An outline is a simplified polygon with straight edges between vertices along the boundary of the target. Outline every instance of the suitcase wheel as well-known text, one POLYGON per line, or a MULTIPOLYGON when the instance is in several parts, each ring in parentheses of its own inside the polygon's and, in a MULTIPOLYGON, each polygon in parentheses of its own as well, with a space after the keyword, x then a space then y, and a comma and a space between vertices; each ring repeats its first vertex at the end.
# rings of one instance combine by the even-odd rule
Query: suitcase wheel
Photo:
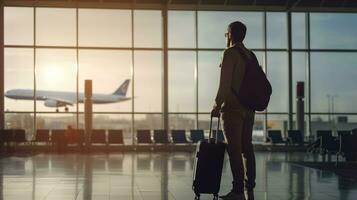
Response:
POLYGON ((198 195, 196 195, 194 200, 200 200, 200 196, 198 195))
POLYGON ((218 194, 214 194, 213 197, 214 195, 213 200, 218 200, 218 194))

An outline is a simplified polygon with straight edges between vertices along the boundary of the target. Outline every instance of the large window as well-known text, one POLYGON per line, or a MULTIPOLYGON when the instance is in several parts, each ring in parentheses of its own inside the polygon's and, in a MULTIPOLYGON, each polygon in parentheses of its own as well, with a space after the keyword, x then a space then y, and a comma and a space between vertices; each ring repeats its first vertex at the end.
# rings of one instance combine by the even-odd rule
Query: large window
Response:
POLYGON ((259 12, 224 12, 202 11, 198 11, 198 46, 201 48, 224 48, 226 45, 224 34, 227 30, 227 26, 232 22, 238 20, 246 24, 247 28, 247 35, 245 41, 246 45, 250 48, 263 48, 263 38, 264 34, 263 27, 263 13, 259 12))
POLYGON ((168 10, 167 26, 161 10, 123 9, 107 9, 31 7, 4 7, 4 55, 5 119, 7 128, 23 128, 27 130, 29 139, 33 135, 34 127, 52 129, 65 128, 68 124, 84 128, 83 114, 84 108, 83 104, 84 80, 91 79, 93 83, 93 94, 108 95, 117 93, 119 87, 125 80, 130 79, 125 101, 105 104, 94 104, 94 128, 123 129, 126 143, 132 143, 134 132, 138 129, 160 129, 164 127, 163 118, 169 119, 169 129, 188 129, 199 128, 208 129, 209 115, 212 108, 218 87, 222 53, 226 46, 225 34, 229 23, 239 20, 247 25, 247 33, 244 44, 253 50, 273 86, 273 92, 270 105, 266 111, 257 114, 254 129, 254 140, 263 141, 265 129, 280 129, 285 133, 289 126, 289 119, 296 114, 295 88, 298 81, 305 81, 305 119, 311 132, 323 125, 327 128, 346 129, 356 121, 357 111, 353 103, 357 101, 355 86, 357 74, 355 67, 357 51, 356 26, 357 14, 347 13, 292 13, 290 22, 286 12, 267 12, 188 10, 168 10), (26 92, 29 100, 16 100, 8 95, 15 91, 26 92), (164 69, 168 69, 168 93, 166 98, 164 94, 164 69), (168 99, 168 116, 163 115, 164 99, 168 99), (164 27, 167 27, 168 49, 164 45, 164 27), (52 93, 62 93, 71 98, 51 97, 52 93), (32 98, 36 94, 45 94, 46 100, 32 98), (289 57, 289 38, 291 38, 293 56, 289 57), (291 37, 287 37, 289 22, 292 28, 291 37), (168 55, 168 67, 163 58, 168 55), (292 94, 292 102, 289 102, 289 94, 292 94), (289 77, 290 69, 292 73, 291 81, 289 77))
POLYGON ((131 47, 132 45, 131 38, 132 40, 132 35, 131 10, 115 10, 93 9, 79 9, 79 17, 78 21, 79 31, 79 38, 78 38, 80 46, 99 47, 131 47))
POLYGON ((357 35, 357 28, 356 26, 357 14, 341 13, 313 13, 310 15, 311 37, 311 48, 318 49, 357 49, 357 40, 355 36, 357 35))

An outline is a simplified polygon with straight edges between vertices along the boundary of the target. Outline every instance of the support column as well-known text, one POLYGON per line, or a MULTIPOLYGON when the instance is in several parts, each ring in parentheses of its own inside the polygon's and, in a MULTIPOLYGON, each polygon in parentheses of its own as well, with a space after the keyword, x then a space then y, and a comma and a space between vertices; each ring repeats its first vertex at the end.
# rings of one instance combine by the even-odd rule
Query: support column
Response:
POLYGON ((0 46, 1 44, 0 53, 0 95, 0 113, 1 111, 0 118, 0 129, 4 129, 4 106, 4 9, 3 2, 1 2, 0 9, 0 46))
POLYGON ((306 136, 310 137, 312 135, 311 124, 311 60, 310 41, 310 13, 306 13, 305 21, 306 23, 306 46, 308 50, 306 63, 307 75, 307 95, 306 99, 308 102, 308 125, 306 136))
POLYGON ((163 101, 163 110, 162 108, 163 114, 163 126, 165 130, 169 133, 169 125, 168 106, 169 102, 168 101, 168 74, 168 14, 167 5, 163 5, 162 12, 163 32, 163 95, 162 93, 163 101))
POLYGON ((289 102, 288 103, 289 107, 288 112, 288 129, 293 129, 293 93, 292 74, 292 36, 291 17, 291 13, 289 10, 287 13, 288 37, 288 81, 289 85, 288 90, 288 97, 289 102))
POLYGON ((90 150, 91 144, 92 126, 93 119, 92 106, 92 80, 85 80, 85 90, 84 94, 85 100, 84 99, 85 107, 84 113, 85 125, 85 148, 86 152, 89 152, 90 150))

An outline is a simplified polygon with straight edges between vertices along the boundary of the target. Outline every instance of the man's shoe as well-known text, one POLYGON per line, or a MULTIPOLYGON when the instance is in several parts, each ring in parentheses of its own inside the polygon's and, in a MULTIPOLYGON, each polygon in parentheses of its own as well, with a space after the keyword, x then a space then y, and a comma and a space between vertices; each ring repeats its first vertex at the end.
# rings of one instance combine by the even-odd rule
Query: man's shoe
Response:
POLYGON ((254 192, 252 191, 246 191, 246 200, 254 200, 254 192))
POLYGON ((239 194, 232 191, 230 192, 226 195, 222 196, 220 196, 221 199, 226 200, 246 200, 245 197, 244 193, 239 193, 239 194))

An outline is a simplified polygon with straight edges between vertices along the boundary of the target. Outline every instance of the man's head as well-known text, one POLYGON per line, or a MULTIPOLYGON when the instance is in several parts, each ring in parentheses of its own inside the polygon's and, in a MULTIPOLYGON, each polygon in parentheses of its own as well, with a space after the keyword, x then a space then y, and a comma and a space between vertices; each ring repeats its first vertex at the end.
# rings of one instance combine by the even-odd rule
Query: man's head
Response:
POLYGON ((230 43, 236 43, 241 42, 244 40, 246 33, 247 28, 246 27, 243 23, 239 21, 236 21, 229 24, 227 31, 227 44, 229 47, 230 43))

